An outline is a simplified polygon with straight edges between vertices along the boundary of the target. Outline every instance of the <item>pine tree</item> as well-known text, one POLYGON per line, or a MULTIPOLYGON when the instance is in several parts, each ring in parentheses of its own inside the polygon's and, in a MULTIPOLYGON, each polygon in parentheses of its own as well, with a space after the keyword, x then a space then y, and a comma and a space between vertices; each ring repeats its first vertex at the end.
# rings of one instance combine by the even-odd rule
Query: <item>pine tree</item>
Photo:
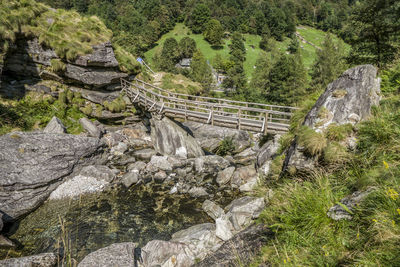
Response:
POLYGON ((356 7, 351 18, 351 28, 354 32, 352 40, 351 39, 352 48, 350 60, 355 63, 372 63, 380 67, 392 61, 399 51, 400 31, 400 1, 396 0, 364 0, 356 7))
POLYGON ((343 44, 340 40, 335 44, 330 34, 327 34, 326 36, 321 50, 317 51, 317 59, 313 67, 312 72, 312 87, 315 89, 321 89, 325 88, 329 83, 333 81, 346 69, 345 54, 343 44))
POLYGON ((198 4, 194 7, 193 11, 189 17, 187 21, 188 21, 188 25, 194 33, 202 33, 204 30, 207 22, 209 21, 210 17, 210 9, 204 4, 198 4))
POLYGON ((195 81, 201 83, 201 84, 207 92, 210 88, 212 81, 212 76, 211 69, 206 60, 204 56, 199 49, 194 54, 191 63, 191 68, 190 77, 195 81))
POLYGON ((251 80, 250 87, 252 90, 258 92, 259 95, 263 95, 265 96, 268 89, 269 83, 269 74, 272 67, 272 61, 268 55, 268 54, 264 52, 259 55, 259 57, 256 62, 256 67, 251 80))
POLYGON ((288 51, 292 54, 293 54, 297 53, 300 47, 299 42, 296 36, 294 35, 293 35, 290 43, 288 47, 288 51))
POLYGON ((196 44, 195 40, 189 37, 185 37, 181 39, 179 43, 180 57, 183 58, 191 58, 196 50, 196 44))
POLYGON ((177 41, 173 38, 167 38, 165 41, 161 52, 159 66, 160 64, 160 69, 169 72, 173 72, 175 69, 175 65, 179 60, 179 55, 180 55, 177 41))
POLYGON ((205 30, 203 34, 204 35, 204 39, 208 41, 212 46, 220 46, 222 43, 222 41, 224 30, 221 24, 218 20, 214 19, 211 19, 207 24, 205 28, 205 30))

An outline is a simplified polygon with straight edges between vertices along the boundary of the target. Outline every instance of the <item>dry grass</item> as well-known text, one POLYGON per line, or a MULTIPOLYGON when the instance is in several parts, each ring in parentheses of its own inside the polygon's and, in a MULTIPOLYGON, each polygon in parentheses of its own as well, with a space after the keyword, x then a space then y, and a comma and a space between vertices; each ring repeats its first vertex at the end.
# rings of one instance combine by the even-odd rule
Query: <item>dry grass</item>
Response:
POLYGON ((321 154, 324 149, 327 145, 327 141, 325 137, 322 133, 318 133, 316 132, 312 129, 306 126, 303 126, 300 130, 298 134, 298 140, 299 144, 305 148, 306 152, 313 156, 315 156, 321 154))

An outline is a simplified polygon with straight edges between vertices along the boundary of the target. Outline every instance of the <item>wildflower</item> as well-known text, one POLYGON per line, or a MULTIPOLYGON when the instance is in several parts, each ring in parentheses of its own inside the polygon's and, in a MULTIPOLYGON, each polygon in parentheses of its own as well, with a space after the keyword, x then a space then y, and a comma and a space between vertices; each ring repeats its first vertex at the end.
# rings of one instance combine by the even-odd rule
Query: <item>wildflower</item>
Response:
POLYGON ((383 164, 385 168, 386 169, 390 168, 389 167, 388 163, 385 161, 383 161, 383 164))
POLYGON ((398 208, 397 211, 400 216, 400 208, 398 208))
POLYGON ((372 221, 376 223, 378 221, 376 219, 372 219, 372 221))
POLYGON ((288 263, 287 262, 285 258, 284 260, 284 264, 288 263))
POLYGON ((395 222, 396 221, 392 220, 392 225, 395 226, 395 222))
POLYGON ((387 195, 393 200, 395 200, 399 197, 399 193, 393 189, 391 188, 390 187, 387 191, 387 195))
POLYGON ((359 231, 356 236, 356 237, 358 240, 360 235, 359 234, 359 231))

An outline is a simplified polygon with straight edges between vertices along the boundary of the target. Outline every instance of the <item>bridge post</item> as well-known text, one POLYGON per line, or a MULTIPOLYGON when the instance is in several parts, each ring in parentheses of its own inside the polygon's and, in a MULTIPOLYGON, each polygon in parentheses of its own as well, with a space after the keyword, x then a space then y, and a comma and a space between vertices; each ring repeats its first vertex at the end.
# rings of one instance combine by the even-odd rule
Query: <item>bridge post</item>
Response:
POLYGON ((185 122, 187 122, 187 102, 186 99, 184 103, 185 103, 184 108, 185 106, 185 122))
POLYGON ((238 113, 238 130, 241 130, 241 108, 239 108, 238 113))
POLYGON ((214 125, 214 105, 212 105, 211 108, 211 125, 214 125))
POLYGON ((265 122, 264 127, 264 133, 262 134, 266 135, 267 134, 268 122, 268 115, 269 115, 267 111, 265 114, 265 119, 264 117, 265 122))

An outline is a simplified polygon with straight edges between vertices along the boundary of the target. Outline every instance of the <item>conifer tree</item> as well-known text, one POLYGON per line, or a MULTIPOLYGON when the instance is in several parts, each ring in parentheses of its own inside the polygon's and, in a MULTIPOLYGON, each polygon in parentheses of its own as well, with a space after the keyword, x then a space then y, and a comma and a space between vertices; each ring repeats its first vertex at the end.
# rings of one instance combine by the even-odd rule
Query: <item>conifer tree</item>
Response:
POLYGON ((327 34, 323 44, 322 49, 317 51, 317 59, 313 67, 312 72, 312 87, 315 89, 324 89, 329 83, 333 81, 346 69, 345 54, 343 44, 340 40, 335 44, 332 38, 331 34, 327 34))
POLYGON ((212 76, 211 69, 206 60, 204 56, 199 49, 194 54, 191 63, 191 68, 190 77, 195 81, 200 83, 207 92, 210 88, 212 81, 212 76))
POLYGON ((183 58, 191 58, 196 50, 196 44, 195 40, 189 37, 185 37, 181 39, 179 43, 180 57, 183 58))
POLYGON ((205 39, 206 40, 213 46, 220 46, 222 43, 222 41, 224 30, 221 24, 218 20, 214 19, 211 19, 207 24, 205 28, 205 30, 203 34, 205 39))
POLYGON ((178 44, 175 38, 167 38, 164 44, 161 52, 159 65, 161 70, 170 72, 174 71, 175 67, 175 65, 179 60, 180 52, 179 54, 178 44))

